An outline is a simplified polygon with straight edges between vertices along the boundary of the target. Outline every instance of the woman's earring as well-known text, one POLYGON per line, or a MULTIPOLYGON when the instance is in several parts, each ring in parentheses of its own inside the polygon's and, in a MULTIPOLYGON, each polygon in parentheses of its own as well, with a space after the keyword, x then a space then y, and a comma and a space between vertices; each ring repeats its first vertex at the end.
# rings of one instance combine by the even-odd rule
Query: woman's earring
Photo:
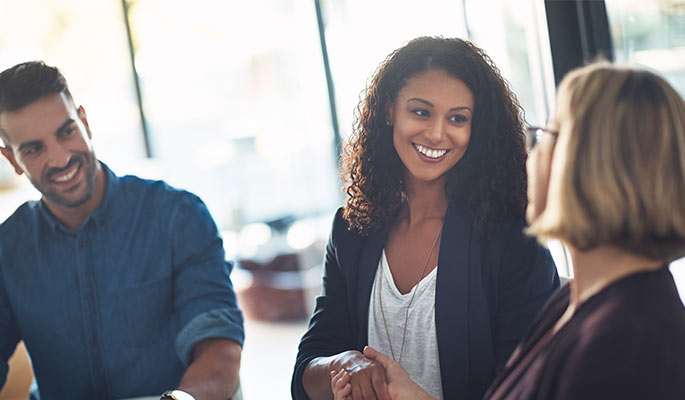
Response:
POLYGON ((388 120, 385 121, 386 126, 391 126, 390 121, 388 120))

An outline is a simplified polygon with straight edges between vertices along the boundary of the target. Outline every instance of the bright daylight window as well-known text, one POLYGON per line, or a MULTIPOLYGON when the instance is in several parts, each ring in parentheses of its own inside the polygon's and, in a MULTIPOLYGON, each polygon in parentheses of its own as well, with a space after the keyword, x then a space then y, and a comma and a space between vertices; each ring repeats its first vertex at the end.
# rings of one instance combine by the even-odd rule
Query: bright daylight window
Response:
MULTIPOLYGON (((667 0, 655 2, 647 2, 635 0, 607 0, 606 4, 615 52, 616 61, 641 64, 658 71, 678 90, 681 96, 685 96, 685 0, 667 0)), ((681 297, 685 303, 685 257, 671 264, 671 271, 680 290, 681 297)))
MULTIPOLYGON (((51 65, 57 65, 67 77, 75 102, 84 105, 93 134, 94 145, 98 156, 116 171, 121 171, 128 165, 144 157, 144 145, 132 78, 131 65, 126 42, 126 35, 121 3, 115 0, 73 0, 65 1, 43 0, 2 0, 0 4, 0 71, 22 61, 42 59, 51 65)), ((38 199, 39 195, 26 179, 17 177, 3 157, 0 163, 0 220, 4 220, 22 203, 28 199, 38 199)))
POLYGON ((606 5, 615 53, 615 57, 618 62, 628 62, 641 64, 656 70, 663 75, 674 85, 681 95, 685 95, 685 0, 669 0, 648 2, 636 0, 607 0, 606 5))
POLYGON ((238 230, 248 223, 276 219, 285 215, 306 216, 322 213, 330 214, 340 200, 330 114, 314 9, 312 2, 270 0, 236 3, 204 0, 191 3, 162 0, 135 0, 130 5, 130 18, 145 110, 151 136, 153 155, 166 179, 172 184, 195 192, 205 200, 221 228, 238 230))

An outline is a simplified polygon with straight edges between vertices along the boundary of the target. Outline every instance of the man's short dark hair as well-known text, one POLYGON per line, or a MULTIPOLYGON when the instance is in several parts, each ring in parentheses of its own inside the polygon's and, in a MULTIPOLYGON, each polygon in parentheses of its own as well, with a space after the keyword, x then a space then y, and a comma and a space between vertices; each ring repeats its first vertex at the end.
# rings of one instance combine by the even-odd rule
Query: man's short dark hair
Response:
MULTIPOLYGON (((9 111, 16 111, 34 102, 46 94, 54 94, 65 93, 70 100, 72 99, 65 77, 61 73, 56 67, 47 66, 43 61, 30 61, 18 64, 0 73, 0 114, 9 111)), ((0 137, 6 146, 8 145, 8 137, 0 125, 0 137)))

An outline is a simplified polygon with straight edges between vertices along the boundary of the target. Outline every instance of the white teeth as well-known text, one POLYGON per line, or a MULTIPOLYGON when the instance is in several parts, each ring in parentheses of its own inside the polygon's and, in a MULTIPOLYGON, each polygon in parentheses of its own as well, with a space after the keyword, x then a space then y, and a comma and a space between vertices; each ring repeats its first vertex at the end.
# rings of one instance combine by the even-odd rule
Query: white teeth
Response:
POLYGON ((78 170, 78 166, 75 166, 72 170, 72 171, 64 175, 54 179, 54 181, 60 182, 64 182, 68 181, 73 178, 78 170))
POLYGON ((416 149, 421 153, 427 157, 436 159, 442 157, 445 153, 446 155, 447 150, 437 150, 429 149, 421 145, 417 144, 413 144, 416 149))

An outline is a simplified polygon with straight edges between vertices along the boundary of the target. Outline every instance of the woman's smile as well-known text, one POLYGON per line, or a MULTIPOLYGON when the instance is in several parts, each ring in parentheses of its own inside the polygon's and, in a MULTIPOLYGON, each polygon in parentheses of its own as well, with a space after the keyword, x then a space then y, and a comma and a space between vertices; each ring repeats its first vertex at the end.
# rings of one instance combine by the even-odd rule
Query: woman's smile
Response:
POLYGON ((429 162, 437 162, 441 161, 444 157, 450 150, 446 149, 435 149, 425 146, 412 142, 412 144, 419 154, 421 159, 427 158, 429 162))

